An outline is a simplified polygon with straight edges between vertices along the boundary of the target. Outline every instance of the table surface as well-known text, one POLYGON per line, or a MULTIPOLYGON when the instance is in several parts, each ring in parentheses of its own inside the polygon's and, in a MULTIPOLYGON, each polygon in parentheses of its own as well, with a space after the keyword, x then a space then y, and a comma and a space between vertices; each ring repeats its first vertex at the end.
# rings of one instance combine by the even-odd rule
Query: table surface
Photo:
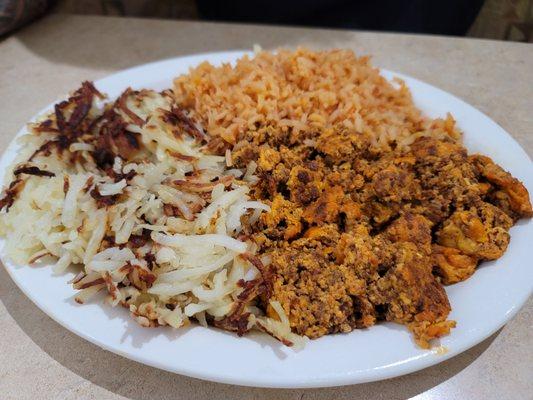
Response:
MULTIPOLYGON (((524 147, 530 156, 533 152, 533 95, 533 45, 446 37, 260 26, 59 15, 52 15, 0 42, 0 151, 4 149, 23 124, 43 107, 74 88, 83 80, 100 78, 118 70, 156 60, 195 53, 236 49, 249 49, 257 42, 265 48, 304 46, 315 48, 341 47, 354 49, 358 54, 371 54, 375 65, 413 76, 443 89, 463 99, 494 119, 524 147)), ((407 399, 530 399, 533 392, 533 302, 532 298, 512 321, 490 338, 464 353, 438 365, 416 373, 382 382, 315 390, 281 390, 248 388, 212 383, 173 374, 142 365, 105 351, 85 341, 58 325, 28 300, 13 283, 4 269, 0 267, 0 398, 5 399, 270 399, 407 399)))

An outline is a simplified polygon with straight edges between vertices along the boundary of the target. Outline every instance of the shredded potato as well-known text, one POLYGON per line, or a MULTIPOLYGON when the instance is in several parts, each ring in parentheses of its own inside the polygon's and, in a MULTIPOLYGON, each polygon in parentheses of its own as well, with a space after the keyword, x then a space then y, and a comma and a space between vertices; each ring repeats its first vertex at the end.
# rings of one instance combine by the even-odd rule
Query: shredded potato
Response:
MULTIPOLYGON (((101 94, 87 82, 67 100, 57 105, 55 113, 43 117, 29 128, 29 133, 20 139, 22 150, 6 178, 12 182, 1 201, 0 233, 6 240, 5 252, 17 264, 36 263, 45 255, 56 258, 54 272, 61 273, 73 264, 78 272, 72 283, 78 292, 75 298, 78 303, 85 303, 99 292, 107 291, 108 304, 127 307, 137 322, 144 326, 170 325, 175 328, 187 325, 191 317, 204 325, 208 322, 242 334, 254 327, 258 310, 251 300, 244 305, 238 298, 248 284, 258 288, 264 283, 254 274, 254 280, 246 280, 249 270, 258 271, 245 257, 253 256, 251 244, 236 236, 244 231, 241 220, 270 208, 259 202, 249 200, 247 183, 236 178, 245 175, 247 182, 254 178, 252 169, 228 173, 226 169, 231 163, 231 153, 223 157, 209 154, 206 134, 183 110, 176 108, 170 92, 138 91, 126 90, 115 102, 100 104, 101 94), (244 326, 236 322, 236 314, 248 321, 244 326)), ((286 343, 294 336, 285 323, 286 343)))

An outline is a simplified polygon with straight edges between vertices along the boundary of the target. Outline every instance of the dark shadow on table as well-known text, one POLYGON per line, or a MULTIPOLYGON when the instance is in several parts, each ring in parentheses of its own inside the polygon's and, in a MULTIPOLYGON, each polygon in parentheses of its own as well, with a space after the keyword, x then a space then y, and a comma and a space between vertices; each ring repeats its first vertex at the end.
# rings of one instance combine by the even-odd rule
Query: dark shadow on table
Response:
MULTIPOLYGON (((332 47, 330 39, 322 37, 319 30, 298 30, 299 34, 287 35, 287 27, 269 27, 224 24, 224 30, 222 35, 219 23, 211 23, 211 29, 206 29, 204 25, 187 21, 97 17, 86 16, 82 18, 71 15, 52 14, 18 32, 15 38, 31 52, 53 63, 105 70, 118 70, 150 62, 184 55, 227 50, 251 50, 256 42, 266 48, 276 48, 281 46, 302 45, 317 47, 332 47), (131 28, 136 24, 142 24, 139 29, 131 28), (105 46, 100 45, 105 40, 105 46), (228 43, 233 44, 228 49, 228 43)), ((353 32, 338 30, 335 37, 353 40, 353 32)))
POLYGON ((399 386, 406 399, 432 388, 451 378, 469 365, 489 347, 499 332, 475 347, 453 358, 433 367, 402 377, 384 381, 336 388, 287 390, 265 389, 242 387, 236 397, 231 385, 213 383, 174 374, 143 365, 108 352, 84 340, 60 326, 36 307, 18 288, 1 265, 0 270, 0 298, 8 312, 26 334, 44 351, 51 357, 76 374, 109 391, 136 400, 167 398, 180 399, 179 393, 186 387, 188 391, 198 393, 198 397, 215 399, 243 399, 256 398, 281 400, 286 399, 303 399, 309 396, 315 399, 354 399, 361 398, 398 399, 399 386), (375 397, 369 397, 369 393, 374 393, 375 397))

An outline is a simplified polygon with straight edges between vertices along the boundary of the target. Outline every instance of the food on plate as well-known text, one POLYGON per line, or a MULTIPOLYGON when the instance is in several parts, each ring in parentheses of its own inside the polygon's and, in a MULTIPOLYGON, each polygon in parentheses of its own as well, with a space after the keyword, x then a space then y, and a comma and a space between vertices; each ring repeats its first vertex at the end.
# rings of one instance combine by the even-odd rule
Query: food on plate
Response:
POLYGON ((116 101, 109 101, 88 81, 67 100, 55 106, 54 112, 29 125, 29 134, 21 136, 21 152, 8 173, 8 184, 1 199, 0 232, 6 239, 5 253, 19 265, 54 259, 58 273, 73 264, 78 274, 71 280, 80 303, 99 292, 107 292, 108 302, 125 306, 142 326, 186 326, 191 320, 243 334, 253 329, 263 330, 288 345, 301 345, 304 337, 314 338, 373 325, 384 320, 407 325, 420 347, 429 347, 431 340, 449 333, 456 323, 448 318, 451 308, 444 286, 469 279, 481 262, 501 258, 510 241, 509 229, 519 219, 533 216, 528 192, 522 184, 485 155, 468 155, 452 116, 441 119, 428 119, 414 104, 408 89, 401 81, 389 82, 364 58, 344 50, 314 52, 302 48, 295 51, 262 52, 241 59, 234 65, 213 66, 205 62, 175 80, 173 88, 161 92, 127 89, 116 101))
MULTIPOLYGON (((245 231, 269 206, 249 198, 250 183, 257 179, 253 174, 226 167, 226 158, 204 152, 210 137, 176 105, 170 91, 127 90, 115 101, 108 103, 91 83, 86 82, 69 99, 56 105, 54 112, 29 125, 30 134, 20 137, 22 149, 10 172, 11 181, 0 203, 3 209, 0 228, 6 239, 5 252, 18 264, 34 263, 49 257, 56 259, 54 270, 59 273, 74 263, 76 273, 71 283, 78 291, 75 300, 82 304, 101 291, 107 291, 109 304, 128 307, 133 317, 143 326, 169 325, 176 328, 188 325, 192 318, 204 325, 213 324, 242 334, 255 326, 268 332, 290 345, 301 342, 301 338, 291 332, 285 314, 271 319, 251 304, 250 299, 269 289, 264 279, 266 268, 253 243, 245 239, 245 231)), ((274 302, 270 306, 282 313, 282 308, 274 302)))

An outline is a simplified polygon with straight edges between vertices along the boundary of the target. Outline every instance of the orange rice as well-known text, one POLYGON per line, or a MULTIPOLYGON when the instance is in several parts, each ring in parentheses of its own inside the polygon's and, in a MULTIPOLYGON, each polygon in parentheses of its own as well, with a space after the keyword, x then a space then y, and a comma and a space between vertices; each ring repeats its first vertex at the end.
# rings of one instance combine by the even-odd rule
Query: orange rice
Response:
POLYGON ((409 145, 418 136, 441 136, 461 137, 450 114, 444 119, 428 119, 414 104, 409 90, 402 81, 388 82, 369 61, 369 57, 357 57, 351 50, 336 50, 316 52, 300 48, 295 51, 281 50, 274 53, 262 51, 251 57, 245 56, 238 60, 235 66, 227 64, 217 67, 205 62, 190 70, 189 74, 179 76, 174 82, 174 90, 177 102, 190 111, 193 117, 201 123, 210 135, 220 136, 229 143, 235 143, 240 134, 266 126, 271 126, 294 132, 318 130, 340 124, 359 132, 369 133, 375 140, 375 146, 388 148, 393 141, 397 146, 409 145))

